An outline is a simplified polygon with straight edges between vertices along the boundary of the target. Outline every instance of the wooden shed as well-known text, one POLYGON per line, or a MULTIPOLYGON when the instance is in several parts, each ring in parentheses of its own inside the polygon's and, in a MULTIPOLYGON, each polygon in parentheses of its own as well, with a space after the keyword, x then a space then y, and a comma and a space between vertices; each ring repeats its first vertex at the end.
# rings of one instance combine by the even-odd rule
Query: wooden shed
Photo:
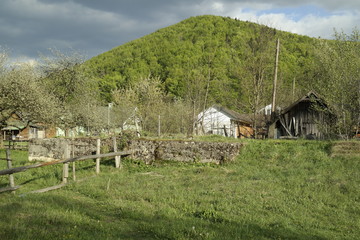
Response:
POLYGON ((269 138, 295 138, 318 139, 322 139, 324 136, 324 131, 330 118, 328 113, 326 112, 327 106, 325 103, 315 92, 312 91, 307 94, 283 110, 279 114, 269 128, 269 138))

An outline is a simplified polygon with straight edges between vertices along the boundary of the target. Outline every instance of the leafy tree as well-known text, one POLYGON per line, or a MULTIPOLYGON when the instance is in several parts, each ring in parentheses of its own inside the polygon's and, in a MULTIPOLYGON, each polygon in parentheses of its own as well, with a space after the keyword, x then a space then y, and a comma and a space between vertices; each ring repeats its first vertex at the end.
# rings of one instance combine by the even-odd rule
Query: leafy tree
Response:
POLYGON ((131 116, 136 108, 137 114, 141 122, 141 126, 143 130, 155 133, 157 128, 157 121, 158 117, 161 113, 164 104, 163 99, 164 97, 163 92, 160 87, 160 81, 156 78, 145 78, 140 81, 133 86, 131 86, 125 89, 114 91, 114 97, 115 103, 118 108, 123 109, 122 112, 127 112, 123 121, 124 123, 127 118, 131 116))
POLYGON ((319 44, 318 59, 320 63, 319 76, 319 80, 316 85, 318 92, 323 96, 329 107, 330 111, 336 118, 336 124, 332 128, 335 134, 347 139, 351 137, 360 124, 360 52, 359 47, 360 37, 358 29, 354 29, 352 33, 349 35, 342 32, 335 32, 335 40, 330 42, 322 40, 319 44))
MULTIPOLYGON (((15 112, 26 125, 39 122, 44 123, 49 123, 54 116, 53 108, 57 105, 54 97, 46 91, 43 88, 39 79, 39 75, 34 65, 23 63, 7 63, 8 57, 6 51, 0 52, 0 126, 1 128, 7 124, 6 122, 15 112)), ((0 145, 3 145, 3 138, 0 138, 0 145)))
POLYGON ((84 57, 80 54, 76 52, 64 53, 56 50, 52 50, 52 56, 42 56, 41 68, 42 74, 42 87, 55 98, 57 103, 55 108, 52 111, 56 113, 56 117, 53 120, 54 124, 68 130, 77 126, 86 126, 90 127, 96 123, 101 116, 102 113, 97 111, 99 108, 99 99, 96 82, 85 74, 84 68, 81 64, 84 62, 84 57))
POLYGON ((15 112, 21 116, 23 120, 29 122, 34 121, 49 122, 53 117, 53 113, 52 109, 55 105, 55 100, 53 96, 44 90, 39 79, 39 75, 34 66, 29 64, 24 63, 8 64, 5 68, 6 58, 7 58, 6 54, 1 54, 1 64, 2 62, 0 77, 0 111, 1 115, 0 119, 1 125, 15 112))

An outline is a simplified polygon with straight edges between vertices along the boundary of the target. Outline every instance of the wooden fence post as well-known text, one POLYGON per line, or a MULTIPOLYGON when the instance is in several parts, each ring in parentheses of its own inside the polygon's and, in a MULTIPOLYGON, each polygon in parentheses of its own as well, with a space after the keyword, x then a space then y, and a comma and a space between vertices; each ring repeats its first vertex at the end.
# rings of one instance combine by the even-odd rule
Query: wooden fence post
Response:
MULTIPOLYGON (((73 182, 74 181, 76 181, 76 165, 75 160, 72 164, 73 182)), ((74 158, 75 156, 75 143, 73 139, 72 140, 72 152, 71 157, 74 158)))
MULTIPOLYGON (((62 181, 65 185, 67 183, 69 172, 69 164, 68 162, 63 164, 63 177, 62 181)), ((69 159, 70 157, 70 147, 68 143, 66 143, 65 148, 64 157, 65 159, 69 159)))
MULTIPOLYGON (((100 154, 101 144, 101 140, 99 139, 97 139, 96 146, 96 154, 98 155, 100 154)), ((96 174, 99 174, 100 172, 100 158, 96 158, 96 174)))
MULTIPOLYGON (((121 168, 121 157, 119 156, 115 156, 115 167, 117 168, 121 168)), ((117 152, 117 144, 116 137, 113 137, 113 144, 114 152, 117 152)))
MULTIPOLYGON (((12 167, 12 162, 10 154, 10 149, 6 149, 6 153, 7 165, 8 169, 11 169, 12 167)), ((11 188, 15 187, 14 178, 13 174, 9 174, 9 178, 10 186, 11 188)))

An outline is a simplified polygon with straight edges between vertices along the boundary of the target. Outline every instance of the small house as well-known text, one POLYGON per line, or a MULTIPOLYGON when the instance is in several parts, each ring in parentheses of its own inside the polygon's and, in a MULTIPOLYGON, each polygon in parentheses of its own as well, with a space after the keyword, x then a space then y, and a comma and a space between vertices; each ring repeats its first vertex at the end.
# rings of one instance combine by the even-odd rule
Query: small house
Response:
POLYGON ((6 120, 5 125, 1 130, 3 140, 27 140, 35 138, 47 138, 55 136, 55 129, 46 127, 44 124, 38 123, 27 122, 22 119, 18 114, 14 113, 6 120))
POLYGON ((212 134, 224 136, 228 137, 241 138, 248 138, 252 137, 254 133, 251 122, 247 115, 238 113, 227 108, 215 105, 202 112, 198 115, 198 121, 197 130, 205 134, 212 134))
POLYGON ((269 130, 269 138, 296 138, 319 139, 323 139, 323 131, 327 124, 326 124, 329 120, 329 114, 325 111, 327 107, 325 103, 315 92, 312 91, 307 94, 293 103, 289 106, 281 111, 276 118, 274 122, 270 125, 269 130))

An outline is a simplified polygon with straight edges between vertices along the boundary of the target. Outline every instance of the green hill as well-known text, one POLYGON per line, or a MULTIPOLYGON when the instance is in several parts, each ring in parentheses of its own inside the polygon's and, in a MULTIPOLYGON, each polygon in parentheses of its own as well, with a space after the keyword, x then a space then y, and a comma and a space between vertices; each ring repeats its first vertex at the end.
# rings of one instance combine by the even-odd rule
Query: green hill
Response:
POLYGON ((219 16, 199 16, 187 19, 177 24, 159 30, 153 33, 115 48, 88 60, 86 64, 91 75, 98 78, 103 98, 107 101, 111 101, 111 90, 128 86, 142 78, 150 76, 160 78, 164 89, 169 95, 184 98, 191 98, 190 94, 199 95, 199 89, 209 88, 210 103, 215 102, 234 109, 243 108, 251 95, 254 72, 253 65, 262 64, 263 83, 262 92, 262 104, 270 103, 271 85, 273 77, 276 39, 280 38, 281 44, 279 84, 279 102, 285 104, 293 99, 289 94, 292 90, 292 81, 296 78, 296 97, 309 89, 313 73, 314 63, 314 46, 317 39, 281 31, 257 24, 219 16))

